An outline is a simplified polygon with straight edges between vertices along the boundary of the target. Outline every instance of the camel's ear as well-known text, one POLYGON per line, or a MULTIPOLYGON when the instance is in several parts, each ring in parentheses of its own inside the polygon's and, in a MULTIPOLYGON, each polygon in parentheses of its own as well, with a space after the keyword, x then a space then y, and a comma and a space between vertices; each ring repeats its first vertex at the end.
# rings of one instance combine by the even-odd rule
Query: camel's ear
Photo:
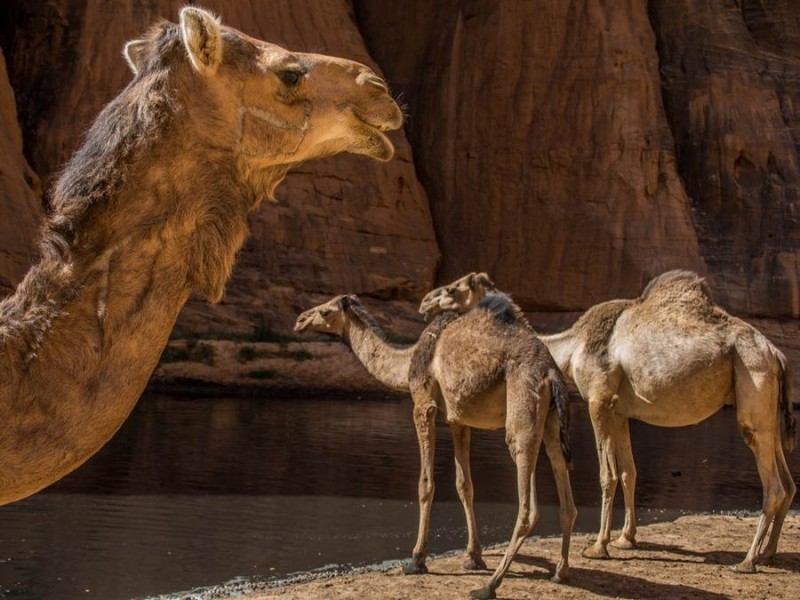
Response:
POLYGON ((338 305, 340 308, 340 310, 345 311, 349 308, 351 299, 350 300, 350 296, 346 295, 342 295, 339 300, 338 305))
POLYGON ((481 285, 485 288, 489 289, 494 288, 494 282, 490 280, 488 274, 484 272, 476 274, 474 273, 470 281, 470 287, 474 289, 477 285, 481 285))
POLYGON ((134 74, 138 73, 140 69, 140 60, 141 54, 147 44, 146 40, 133 40, 126 43, 123 49, 123 56, 134 74))
POLYGON ((183 40, 192 64, 199 73, 210 75, 214 74, 222 59, 222 45, 220 20, 212 14, 200 9, 192 7, 184 7, 180 13, 180 22, 183 40))

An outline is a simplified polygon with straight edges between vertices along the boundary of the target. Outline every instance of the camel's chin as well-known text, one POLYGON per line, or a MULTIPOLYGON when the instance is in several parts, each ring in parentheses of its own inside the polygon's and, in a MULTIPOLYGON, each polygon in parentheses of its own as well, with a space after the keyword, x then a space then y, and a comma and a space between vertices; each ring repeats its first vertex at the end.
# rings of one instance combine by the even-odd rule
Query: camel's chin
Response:
POLYGON ((365 155, 380 161, 385 162, 392 159, 395 151, 392 143, 386 135, 378 129, 361 121, 357 128, 355 141, 347 151, 357 154, 365 155))

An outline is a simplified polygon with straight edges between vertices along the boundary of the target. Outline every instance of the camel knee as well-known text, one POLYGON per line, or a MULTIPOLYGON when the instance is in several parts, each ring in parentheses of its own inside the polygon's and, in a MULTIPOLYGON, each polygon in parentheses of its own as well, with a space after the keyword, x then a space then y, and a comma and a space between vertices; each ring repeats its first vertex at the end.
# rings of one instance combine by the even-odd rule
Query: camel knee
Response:
POLYGON ((473 487, 470 481, 462 476, 458 475, 456 479, 456 487, 459 498, 463 501, 472 502, 474 493, 473 487))
POLYGON ((538 521, 539 519, 539 514, 538 509, 531 510, 529 509, 524 509, 519 513, 517 521, 517 530, 522 537, 529 535, 538 521))
POLYGON ((576 505, 572 504, 568 506, 561 506, 559 509, 559 513, 562 530, 567 527, 571 530, 577 518, 578 511, 577 510, 576 505))
POLYGON ((420 503, 432 501, 433 495, 434 497, 435 486, 434 482, 429 478, 424 476, 419 480, 418 491, 418 495, 420 503))
POLYGON ((635 485, 637 474, 635 469, 629 469, 631 470, 626 470, 621 473, 619 478, 622 486, 627 488, 635 485))
POLYGON ((617 475, 608 471, 605 471, 600 473, 600 484, 604 492, 612 491, 616 489, 618 483, 618 479, 617 475))

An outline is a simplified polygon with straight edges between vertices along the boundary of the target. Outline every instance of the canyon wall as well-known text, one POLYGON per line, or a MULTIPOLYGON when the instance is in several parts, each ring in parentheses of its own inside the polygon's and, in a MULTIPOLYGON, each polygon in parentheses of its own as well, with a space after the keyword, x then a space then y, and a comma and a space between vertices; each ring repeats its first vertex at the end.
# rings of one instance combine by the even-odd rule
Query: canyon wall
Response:
MULTIPOLYGON (((472 0, 323 0, 203 2, 233 27, 294 49, 325 52, 367 62, 384 74, 407 107, 406 131, 396 134, 397 158, 386 165, 347 155, 310 163, 290 175, 278 191, 279 203, 265 206, 252 218, 252 230, 222 304, 212 307, 192 300, 178 322, 182 331, 248 328, 256 318, 287 330, 300 308, 344 290, 387 301, 386 311, 420 297, 431 286, 474 270, 486 270, 528 310, 551 312, 579 311, 608 298, 636 295, 651 276, 676 266, 705 273, 717 300, 729 310, 773 327, 792 346, 800 314, 798 188, 800 177, 800 4, 791 0, 586 0, 579 2, 472 0)), ((119 51, 159 16, 174 20, 184 1, 11 0, 0 7, 0 38, 17 104, 26 158, 47 187, 95 115, 131 78, 119 51)), ((0 157, 4 177, 0 189, 4 218, 0 225, 0 286, 21 276, 20 261, 32 256, 25 228, 42 217, 35 205, 35 177, 20 154, 18 135, 4 125, 0 157)), ((0 90, 1 117, 8 120, 13 96, 0 90)))

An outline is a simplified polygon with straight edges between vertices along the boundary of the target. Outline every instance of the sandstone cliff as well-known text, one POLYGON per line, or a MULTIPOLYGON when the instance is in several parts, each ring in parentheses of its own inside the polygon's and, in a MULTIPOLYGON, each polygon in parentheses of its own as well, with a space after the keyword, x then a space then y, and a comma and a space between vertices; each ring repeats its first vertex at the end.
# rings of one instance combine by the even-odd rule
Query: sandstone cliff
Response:
MULTIPOLYGON (((337 54, 377 65, 409 108, 405 134, 397 134, 398 158, 386 165, 347 155, 309 164, 285 180, 276 205, 265 205, 252 220, 252 231, 222 304, 213 307, 191 301, 178 322, 180 332, 249 331, 254 325, 287 331, 298 311, 339 292, 353 292, 384 300, 376 310, 401 319, 397 329, 411 335, 424 325, 414 320, 413 303, 430 286, 474 270, 486 270, 527 309, 572 315, 599 301, 636 295, 650 277, 675 266, 706 273, 717 301, 734 313, 753 319, 789 353, 799 358, 800 287, 798 193, 800 165, 800 3, 790 0, 588 0, 584 3, 489 0, 319 0, 231 1, 202 3, 220 13, 226 23, 288 47, 337 54)), ((85 126, 130 77, 119 50, 158 17, 174 19, 183 2, 164 0, 85 1, 11 0, 0 6, 0 37, 19 110, 26 158, 46 183, 78 144, 85 126)), ((33 179, 20 155, 18 134, 3 125, 0 164, 17 187, 0 182, 4 218, 0 224, 0 283, 18 278, 22 270, 2 261, 13 252, 18 265, 31 256, 23 230, 41 216, 31 205, 33 179)), ((8 119, 11 94, 0 93, 3 120, 8 119)))
POLYGON ((14 95, 8 80, 4 55, 0 49, 0 298, 12 291, 34 259, 38 229, 42 218, 41 193, 38 178, 26 161, 22 152, 22 134, 18 123, 14 95))

